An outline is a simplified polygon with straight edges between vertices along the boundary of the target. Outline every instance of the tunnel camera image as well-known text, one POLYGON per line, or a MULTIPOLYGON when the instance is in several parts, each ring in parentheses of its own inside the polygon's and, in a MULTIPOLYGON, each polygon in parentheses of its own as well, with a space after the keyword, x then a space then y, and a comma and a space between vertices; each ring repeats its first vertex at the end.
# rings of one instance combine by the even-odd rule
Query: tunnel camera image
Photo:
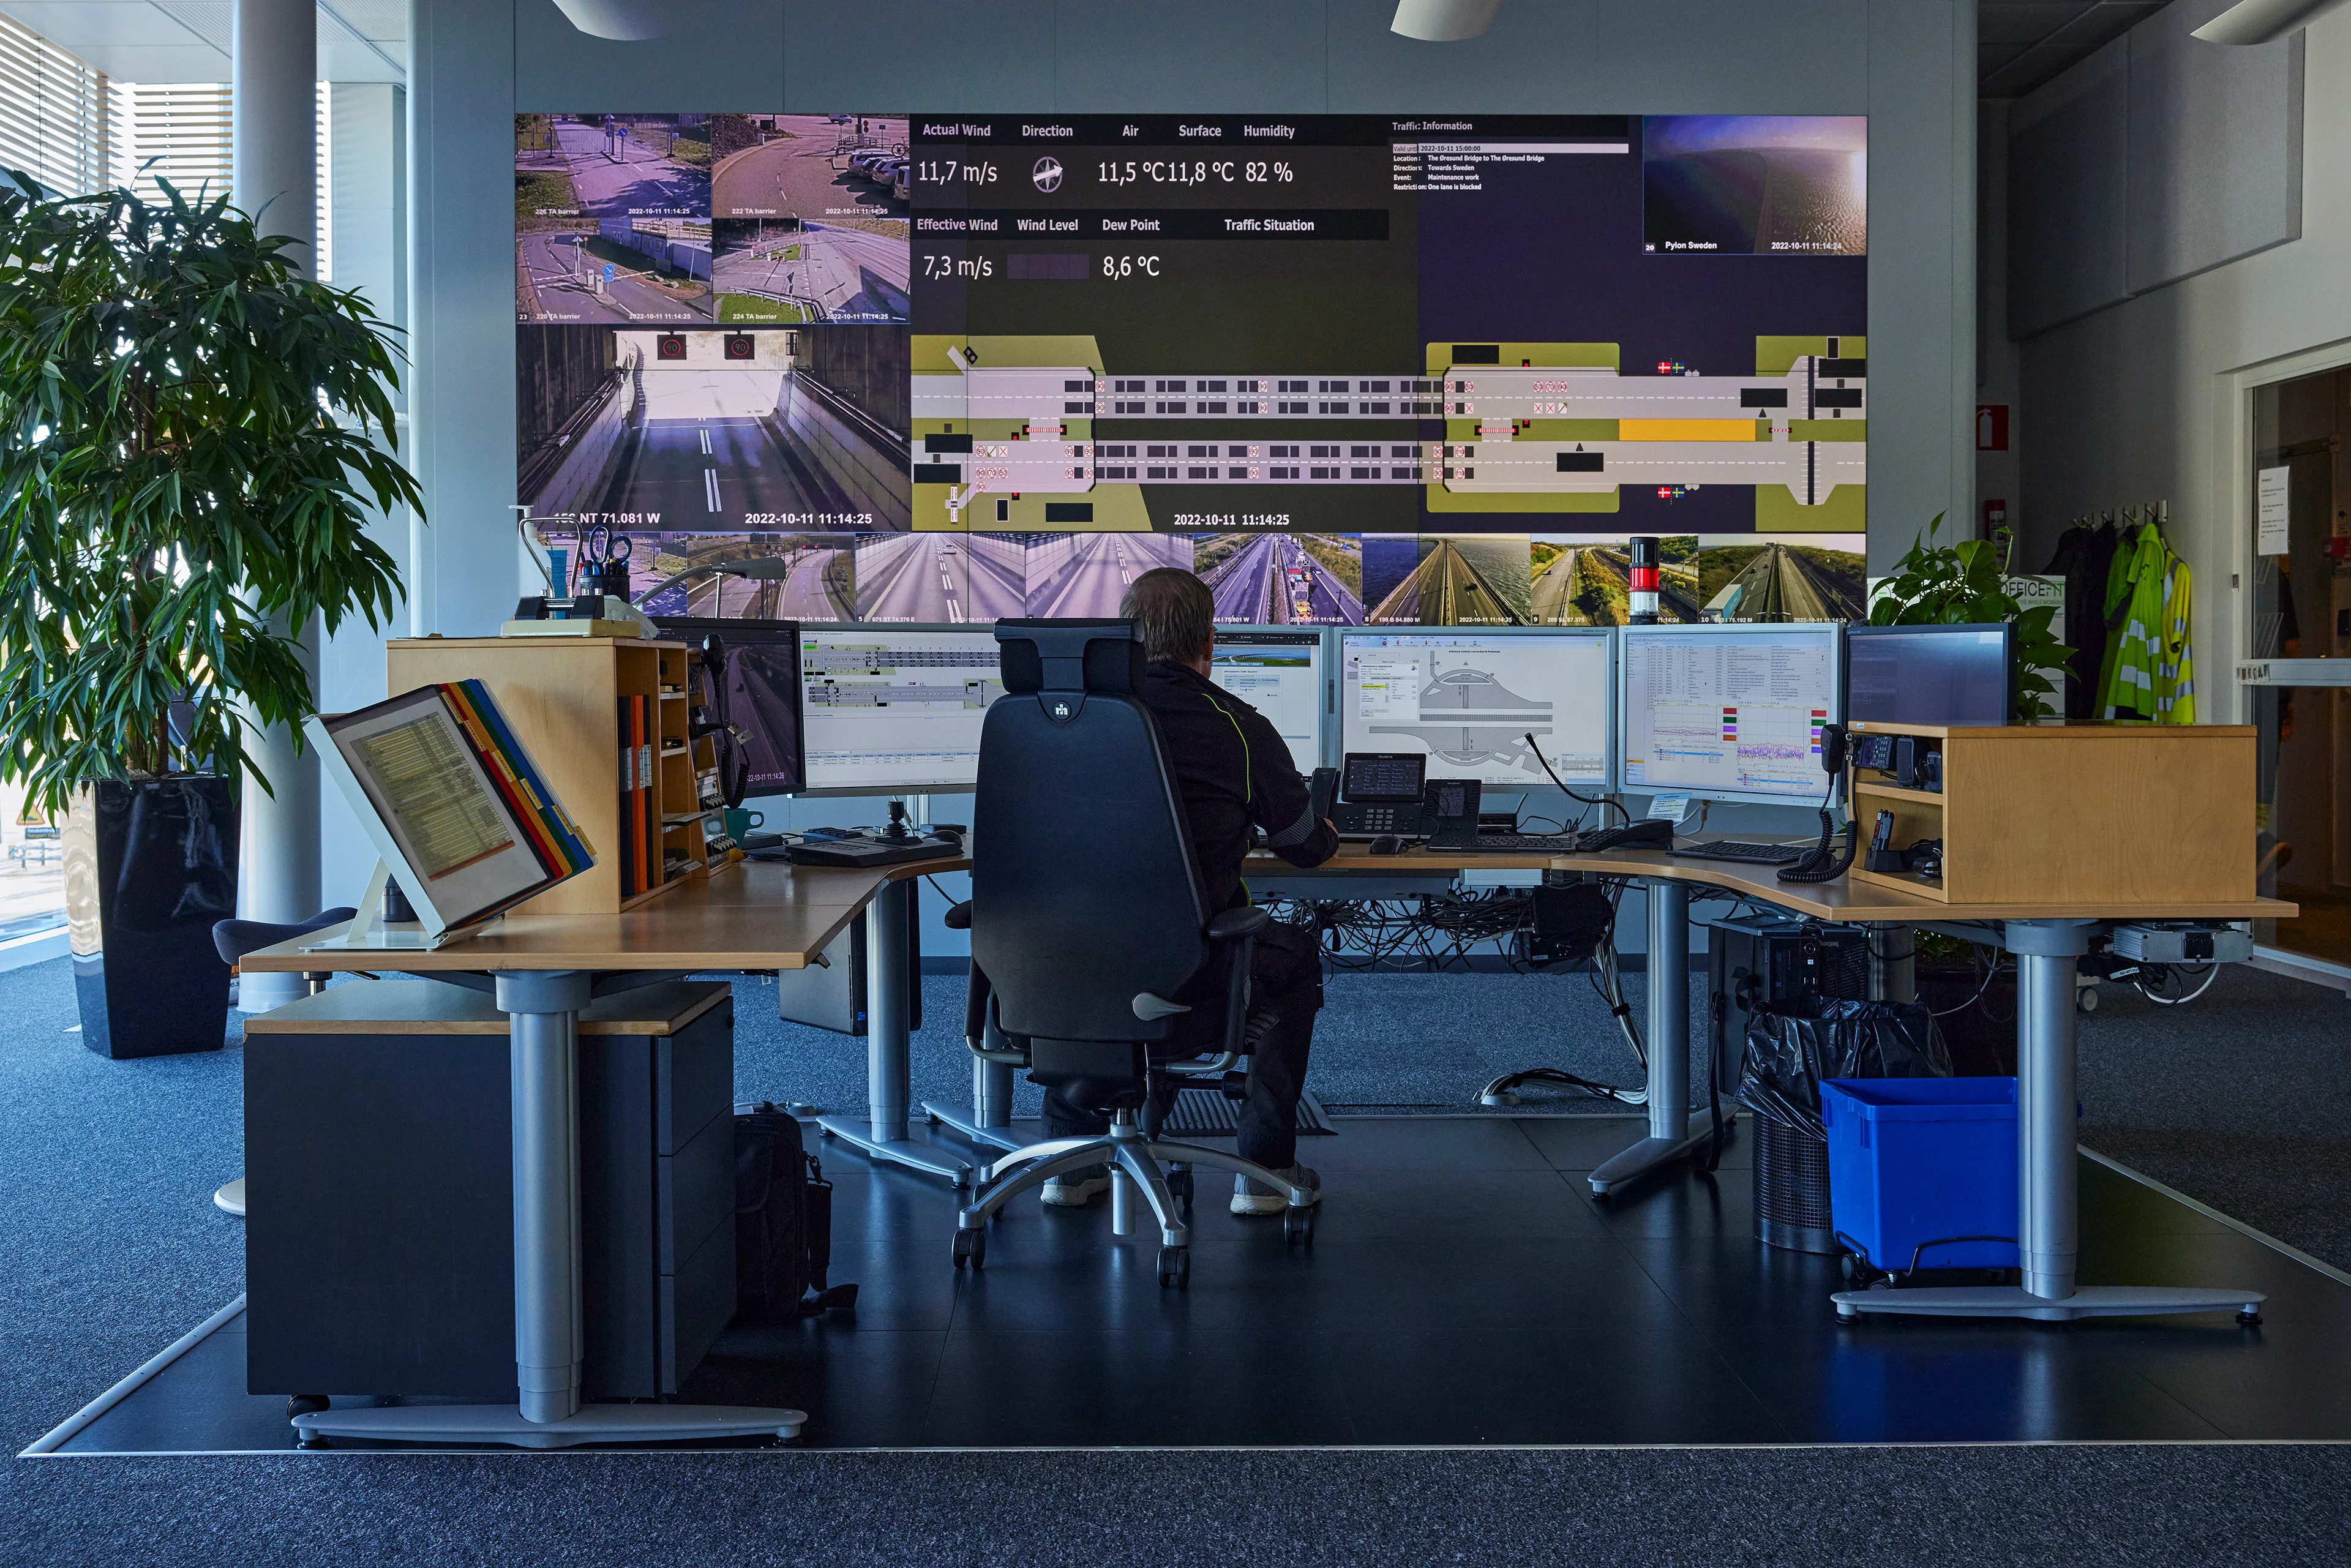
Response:
POLYGON ((602 521, 616 528, 724 533, 902 532, 911 527, 908 340, 902 329, 827 326, 731 332, 714 329, 670 331, 550 326, 517 329, 518 497, 538 518, 602 521))
POLYGON ((1655 254, 1865 256, 1866 252, 1866 120, 1865 117, 1656 116, 1643 120, 1644 247, 1655 254))

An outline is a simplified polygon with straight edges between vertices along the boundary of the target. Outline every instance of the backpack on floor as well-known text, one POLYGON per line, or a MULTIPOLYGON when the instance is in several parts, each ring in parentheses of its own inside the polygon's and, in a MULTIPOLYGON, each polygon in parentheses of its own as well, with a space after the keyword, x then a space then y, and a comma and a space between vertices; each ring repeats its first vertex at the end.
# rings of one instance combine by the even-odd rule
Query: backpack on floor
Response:
POLYGON ((737 1280, 737 1322, 782 1323, 833 1309, 853 1309, 858 1289, 854 1283, 828 1288, 831 1185, 823 1178, 819 1162, 805 1150, 800 1124, 796 1118, 764 1101, 736 1115, 736 1218, 737 1280))

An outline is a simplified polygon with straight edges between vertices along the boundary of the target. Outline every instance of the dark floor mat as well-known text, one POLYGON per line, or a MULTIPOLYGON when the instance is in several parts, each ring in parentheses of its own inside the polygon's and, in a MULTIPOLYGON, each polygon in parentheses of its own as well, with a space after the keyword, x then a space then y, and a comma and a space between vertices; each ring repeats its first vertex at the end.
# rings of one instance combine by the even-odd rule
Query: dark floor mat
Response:
MULTIPOLYGON (((1237 1117, 1240 1103, 1229 1099, 1218 1089, 1186 1087, 1179 1091, 1177 1100, 1160 1131, 1168 1137, 1229 1137, 1237 1135, 1237 1117)), ((1296 1113, 1296 1132, 1301 1135, 1337 1135, 1321 1103, 1310 1091, 1302 1094, 1296 1113)))

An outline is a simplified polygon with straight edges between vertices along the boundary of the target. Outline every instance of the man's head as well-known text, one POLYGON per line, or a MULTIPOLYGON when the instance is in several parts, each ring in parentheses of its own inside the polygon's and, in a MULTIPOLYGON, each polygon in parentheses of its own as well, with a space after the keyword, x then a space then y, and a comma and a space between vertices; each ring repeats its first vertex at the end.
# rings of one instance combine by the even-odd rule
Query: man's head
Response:
POLYGON ((1194 573, 1176 568, 1159 568, 1145 572, 1130 583, 1121 604, 1120 616, 1134 622, 1148 661, 1168 660, 1207 673, 1213 643, 1215 607, 1211 591, 1194 573))

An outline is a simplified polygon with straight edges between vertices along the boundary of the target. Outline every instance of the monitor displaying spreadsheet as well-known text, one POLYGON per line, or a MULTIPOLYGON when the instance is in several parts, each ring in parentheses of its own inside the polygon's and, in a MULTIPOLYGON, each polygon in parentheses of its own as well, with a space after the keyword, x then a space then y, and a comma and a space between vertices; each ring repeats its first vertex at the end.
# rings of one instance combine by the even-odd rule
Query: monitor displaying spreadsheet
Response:
POLYGON ((1266 717, 1289 745, 1295 766, 1301 774, 1310 774, 1321 764, 1324 709, 1322 632, 1313 630, 1218 625, 1216 632, 1210 674, 1216 685, 1241 698, 1266 717))
POLYGON ((1821 761, 1823 727, 1841 717, 1839 664, 1842 628, 1836 623, 1627 627, 1621 633, 1622 788, 1626 791, 1687 793, 1721 800, 1782 801, 1820 798, 1829 787, 1821 761))
POLYGON ((984 711, 1002 692, 998 643, 991 630, 841 623, 804 626, 800 643, 807 789, 811 792, 876 793, 971 789, 975 786, 984 711))
POLYGON ((1605 787, 1609 775, 1612 635, 1605 628, 1577 632, 1499 629, 1342 632, 1338 697, 1344 753, 1426 753, 1428 777, 1472 778, 1497 788, 1533 788, 1551 782, 1543 762, 1568 786, 1605 787))

